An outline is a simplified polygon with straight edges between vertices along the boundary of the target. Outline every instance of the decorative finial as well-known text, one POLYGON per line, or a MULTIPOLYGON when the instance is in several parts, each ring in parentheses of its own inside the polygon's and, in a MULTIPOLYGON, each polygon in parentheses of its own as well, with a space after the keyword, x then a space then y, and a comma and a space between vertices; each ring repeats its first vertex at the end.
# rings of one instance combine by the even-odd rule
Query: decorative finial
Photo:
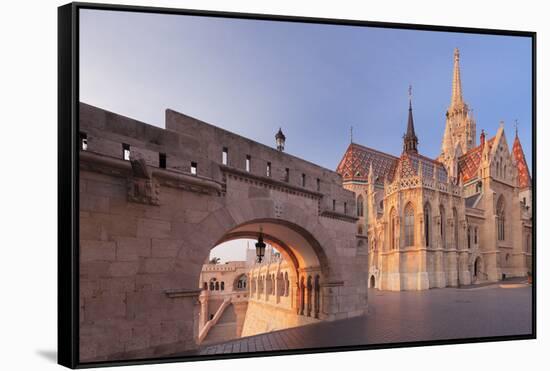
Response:
POLYGON ((350 143, 353 143, 353 126, 350 126, 350 143))
POLYGON ((458 62, 460 55, 460 53, 458 48, 455 48, 454 51, 454 56, 455 60, 457 60, 458 62))
POLYGON ((519 120, 515 119, 515 126, 514 124, 515 128, 515 136, 518 137, 518 121, 519 120))

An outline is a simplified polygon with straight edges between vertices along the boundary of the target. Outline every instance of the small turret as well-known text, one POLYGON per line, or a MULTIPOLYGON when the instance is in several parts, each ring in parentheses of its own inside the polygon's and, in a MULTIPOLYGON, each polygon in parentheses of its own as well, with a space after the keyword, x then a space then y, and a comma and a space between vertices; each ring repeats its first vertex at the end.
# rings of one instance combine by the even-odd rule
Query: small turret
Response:
POLYGON ((281 129, 280 127, 279 130, 275 135, 276 143, 277 150, 282 151, 284 151, 284 149, 286 138, 281 129))

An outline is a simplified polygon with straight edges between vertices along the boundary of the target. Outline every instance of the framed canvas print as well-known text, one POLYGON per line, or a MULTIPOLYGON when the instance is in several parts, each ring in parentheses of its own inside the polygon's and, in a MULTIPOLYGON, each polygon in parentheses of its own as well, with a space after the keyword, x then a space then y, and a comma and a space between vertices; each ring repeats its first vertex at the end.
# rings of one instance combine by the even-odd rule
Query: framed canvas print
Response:
POLYGON ((535 138, 536 117, 535 32, 467 28, 78 3, 59 7, 59 364, 75 367, 184 361, 535 338, 536 195, 535 138))

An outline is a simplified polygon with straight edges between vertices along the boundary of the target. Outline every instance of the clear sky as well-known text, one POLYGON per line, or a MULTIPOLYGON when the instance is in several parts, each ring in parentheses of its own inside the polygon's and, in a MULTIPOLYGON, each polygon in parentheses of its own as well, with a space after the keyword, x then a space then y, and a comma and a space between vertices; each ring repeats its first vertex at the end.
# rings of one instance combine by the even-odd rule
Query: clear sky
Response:
POLYGON ((433 158, 439 154, 445 119, 445 112, 450 100, 454 47, 460 48, 464 99, 474 110, 479 134, 483 127, 491 137, 495 134, 500 120, 504 120, 508 141, 514 140, 514 120, 519 120, 519 132, 527 159, 531 165, 531 46, 529 38, 421 31, 200 17, 92 10, 82 10, 80 21, 80 97, 81 101, 164 128, 164 110, 171 108, 263 143, 274 146, 274 133, 281 125, 287 137, 286 150, 290 153, 334 170, 350 141, 350 125, 354 126, 354 141, 396 155, 400 155, 407 114, 408 85, 413 84, 413 107, 420 152, 433 158))
MULTIPOLYGON (((511 147, 514 134, 514 120, 519 120, 519 134, 531 169, 531 44, 528 38, 374 28, 231 19, 92 10, 80 10, 80 97, 81 101, 164 128, 164 110, 170 108, 268 145, 274 146, 274 134, 280 125, 287 136, 285 151, 330 169, 335 169, 350 141, 350 125, 354 128, 354 142, 396 155, 400 155, 408 110, 408 85, 413 85, 413 107, 420 152, 432 158, 439 154, 444 129, 446 109, 450 101, 454 47, 460 48, 462 82, 465 101, 474 109, 479 134, 482 128, 491 136, 495 135, 500 120, 504 120, 507 137, 511 147)), ((230 241, 213 252, 223 260, 245 260, 246 241, 230 241)))

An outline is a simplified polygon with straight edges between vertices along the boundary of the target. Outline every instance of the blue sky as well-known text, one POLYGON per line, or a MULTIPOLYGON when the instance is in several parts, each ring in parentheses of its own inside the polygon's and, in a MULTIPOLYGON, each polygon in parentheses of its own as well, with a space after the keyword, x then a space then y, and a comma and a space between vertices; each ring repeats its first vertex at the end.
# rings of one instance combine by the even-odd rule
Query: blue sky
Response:
MULTIPOLYGON (((413 108, 420 153, 433 158, 439 154, 445 121, 445 113, 450 101, 454 47, 460 48, 462 84, 465 100, 474 111, 479 135, 482 128, 492 137, 503 119, 510 147, 514 137, 514 120, 519 121, 519 135, 531 170, 531 42, 529 38, 484 35, 263 21, 89 10, 80 10, 80 100, 93 105, 164 128, 164 110, 170 108, 268 145, 274 146, 274 134, 281 125, 287 138, 285 151, 330 169, 335 169, 350 141, 350 125, 353 129, 355 142, 395 155, 400 155, 408 111, 408 85, 413 85, 413 108)), ((223 249, 216 249, 224 260, 244 256, 244 241, 232 241, 223 249)))
POLYGON ((334 170, 350 141, 350 126, 354 126, 354 141, 396 155, 400 155, 407 114, 408 85, 412 84, 415 125, 422 154, 433 158, 439 154, 445 121, 445 112, 450 100, 454 47, 460 48, 462 80, 465 101, 474 109, 479 133, 483 127, 490 136, 495 135, 500 120, 504 120, 508 141, 513 141, 515 119, 519 121, 519 133, 529 165, 531 162, 531 44, 529 38, 484 35, 263 21, 89 10, 82 10, 80 22, 81 101, 164 128, 164 109, 170 108, 198 118, 268 145, 274 145, 274 133, 281 126, 287 137, 286 150, 290 153, 334 170))

